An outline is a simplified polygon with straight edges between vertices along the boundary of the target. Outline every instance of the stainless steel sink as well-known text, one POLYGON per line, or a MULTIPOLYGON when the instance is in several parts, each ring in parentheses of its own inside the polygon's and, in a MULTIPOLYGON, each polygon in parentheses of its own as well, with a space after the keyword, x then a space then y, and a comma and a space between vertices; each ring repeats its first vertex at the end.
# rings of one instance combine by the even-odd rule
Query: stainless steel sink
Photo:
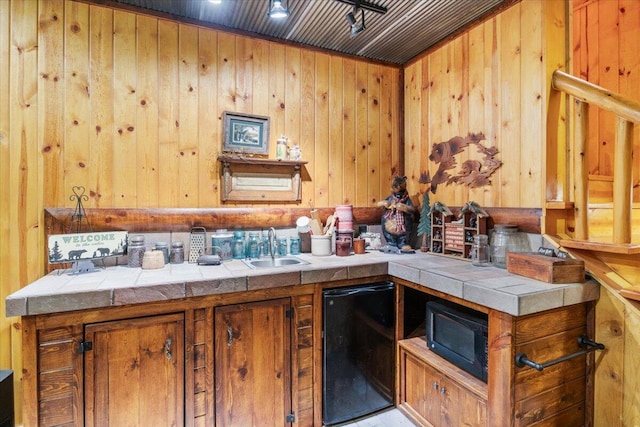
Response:
POLYGON ((277 257, 275 258, 266 258, 247 260, 242 260, 245 264, 252 268, 282 267, 283 266, 299 265, 308 264, 308 262, 298 258, 294 257, 277 257))

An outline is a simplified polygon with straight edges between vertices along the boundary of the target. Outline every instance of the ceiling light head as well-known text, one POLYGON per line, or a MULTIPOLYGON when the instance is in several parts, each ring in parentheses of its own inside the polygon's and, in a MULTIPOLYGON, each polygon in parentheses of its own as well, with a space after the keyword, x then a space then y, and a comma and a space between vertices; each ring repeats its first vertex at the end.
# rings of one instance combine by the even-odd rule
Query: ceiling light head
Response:
POLYGON ((208 0, 210 3, 215 4, 221 4, 222 2, 222 0, 208 0))
POLYGON ((366 29, 365 25, 364 10, 360 8, 354 6, 353 11, 349 12, 346 16, 351 28, 351 37, 355 36, 359 34, 366 29))
POLYGON ((289 0, 286 0, 286 6, 282 4, 284 0, 269 0, 269 8, 268 15, 272 18, 280 19, 285 18, 289 16, 289 7, 288 9, 289 0))

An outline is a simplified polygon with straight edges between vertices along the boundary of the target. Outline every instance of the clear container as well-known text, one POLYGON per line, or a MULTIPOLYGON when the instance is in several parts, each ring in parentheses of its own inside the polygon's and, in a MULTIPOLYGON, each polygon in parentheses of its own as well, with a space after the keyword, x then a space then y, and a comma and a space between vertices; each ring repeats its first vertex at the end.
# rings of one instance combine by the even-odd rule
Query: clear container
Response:
POLYGON ((278 237, 276 241, 277 243, 277 254, 280 256, 286 256, 287 254, 287 238, 285 237, 278 237))
POLYGON ((260 234, 257 232, 250 232, 247 244, 247 257, 252 258, 260 258, 260 249, 261 245, 260 238, 260 234))
POLYGON ((176 241, 171 243, 170 262, 172 264, 179 264, 184 262, 184 245, 182 241, 176 241))
POLYGON ((471 257, 472 265, 477 266, 491 266, 490 257, 490 249, 487 235, 480 234, 473 236, 473 244, 471 250, 471 257))
POLYGON ((295 237, 290 237, 290 254, 292 255, 296 255, 300 254, 300 237, 297 237, 293 236, 295 237))
POLYGON ((280 160, 284 160, 287 158, 288 138, 283 135, 283 136, 277 139, 276 152, 276 159, 280 160))
POLYGON ((490 241, 491 249, 491 262, 494 266, 506 269, 507 253, 512 252, 526 252, 530 251, 530 248, 528 240, 525 234, 518 231, 518 226, 506 224, 500 225, 496 224, 490 241))
POLYGON ((234 235, 233 245, 232 250, 234 260, 235 259, 241 259, 245 258, 246 254, 245 241, 245 231, 234 231, 233 235, 234 235))
POLYGON ((145 251, 145 237, 142 235, 133 235, 135 236, 130 236, 128 244, 127 252, 128 256, 128 266, 134 268, 138 268, 142 267, 142 262, 145 251))

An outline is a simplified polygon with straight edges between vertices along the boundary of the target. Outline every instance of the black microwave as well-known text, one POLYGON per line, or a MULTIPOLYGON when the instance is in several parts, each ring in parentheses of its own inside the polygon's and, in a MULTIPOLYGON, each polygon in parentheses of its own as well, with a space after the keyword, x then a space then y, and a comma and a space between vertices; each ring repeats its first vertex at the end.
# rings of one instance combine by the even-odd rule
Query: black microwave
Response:
POLYGON ((439 300, 426 303, 427 324, 426 337, 427 346, 433 351, 445 359, 474 376, 486 382, 488 373, 488 319, 486 314, 455 304, 439 300))

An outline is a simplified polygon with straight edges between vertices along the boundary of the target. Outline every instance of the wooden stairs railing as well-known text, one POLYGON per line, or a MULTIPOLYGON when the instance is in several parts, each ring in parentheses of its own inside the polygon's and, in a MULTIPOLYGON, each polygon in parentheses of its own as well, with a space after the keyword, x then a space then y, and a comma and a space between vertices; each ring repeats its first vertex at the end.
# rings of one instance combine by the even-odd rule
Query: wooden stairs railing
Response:
MULTIPOLYGON (((573 201, 548 200, 546 206, 547 212, 557 209, 568 211, 564 230, 556 226, 551 227, 555 232, 555 239, 562 248, 573 249, 574 255, 584 259, 588 270, 603 278, 616 279, 607 281, 623 295, 633 299, 640 299, 640 246, 633 228, 634 221, 633 208, 633 131, 634 123, 640 123, 640 103, 558 70, 552 76, 551 99, 559 100, 561 94, 567 94, 574 103, 572 120, 574 128, 571 148, 573 168, 572 172, 566 171, 573 176, 573 201), (590 238, 589 217, 598 207, 589 204, 589 155, 588 146, 589 112, 590 105, 611 112, 617 117, 614 152, 612 202, 607 208, 611 213, 606 220, 611 223, 611 233, 606 240, 600 235, 596 238, 590 238)), ((565 198, 572 196, 563 191, 558 191, 565 198)), ((558 107, 550 106, 550 110, 558 107)))

